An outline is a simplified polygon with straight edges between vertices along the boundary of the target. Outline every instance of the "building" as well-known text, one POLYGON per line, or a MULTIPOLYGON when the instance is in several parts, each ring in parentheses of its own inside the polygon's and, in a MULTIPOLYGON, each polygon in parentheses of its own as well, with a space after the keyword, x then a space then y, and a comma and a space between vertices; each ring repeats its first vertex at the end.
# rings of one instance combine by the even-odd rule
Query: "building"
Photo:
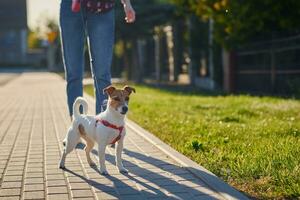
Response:
POLYGON ((26 0, 1 0, 0 3, 0 65, 14 65, 26 63, 27 41, 27 34, 28 30, 27 25, 27 17, 26 0))

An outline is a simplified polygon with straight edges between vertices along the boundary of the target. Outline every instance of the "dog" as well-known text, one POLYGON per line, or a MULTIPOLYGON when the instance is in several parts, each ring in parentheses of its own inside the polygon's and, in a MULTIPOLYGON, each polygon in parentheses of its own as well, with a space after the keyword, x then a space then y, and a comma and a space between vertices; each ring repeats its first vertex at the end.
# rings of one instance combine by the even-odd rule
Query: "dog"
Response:
POLYGON ((122 163, 121 156, 123 148, 124 138, 126 134, 124 118, 128 110, 129 97, 135 90, 134 88, 126 85, 121 89, 117 89, 111 85, 107 87, 102 91, 108 95, 107 107, 105 111, 95 116, 87 115, 88 105, 85 99, 81 97, 78 97, 73 104, 73 120, 71 125, 63 142, 64 146, 59 166, 61 169, 65 169, 65 161, 66 157, 76 146, 82 137, 86 142, 85 149, 87 160, 90 166, 95 166, 95 164, 90 157, 90 153, 94 146, 95 142, 98 143, 98 152, 100 169, 100 173, 104 175, 108 174, 105 163, 105 150, 107 145, 111 145, 117 143, 115 152, 116 166, 120 173, 129 173, 122 163), (80 114, 80 105, 83 109, 83 114, 80 114))

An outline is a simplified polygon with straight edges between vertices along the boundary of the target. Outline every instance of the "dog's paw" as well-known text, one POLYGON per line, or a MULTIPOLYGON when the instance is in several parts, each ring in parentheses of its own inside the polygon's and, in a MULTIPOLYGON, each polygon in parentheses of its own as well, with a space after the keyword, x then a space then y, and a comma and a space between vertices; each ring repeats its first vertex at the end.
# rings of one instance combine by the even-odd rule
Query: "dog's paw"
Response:
POLYGON ((65 166, 63 165, 59 165, 60 170, 61 169, 65 169, 65 166))
POLYGON ((95 167, 97 165, 93 162, 91 162, 89 163, 90 167, 95 167))
POLYGON ((101 175, 108 175, 108 174, 107 170, 100 170, 102 169, 99 170, 101 175))
POLYGON ((126 168, 122 167, 120 168, 118 168, 120 173, 126 173, 127 175, 128 171, 126 168))

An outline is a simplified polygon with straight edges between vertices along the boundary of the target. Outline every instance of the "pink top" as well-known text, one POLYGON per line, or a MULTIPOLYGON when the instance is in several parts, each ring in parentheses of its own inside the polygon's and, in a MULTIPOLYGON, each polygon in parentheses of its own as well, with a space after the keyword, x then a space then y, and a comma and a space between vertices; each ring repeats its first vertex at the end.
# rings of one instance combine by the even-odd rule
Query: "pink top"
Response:
POLYGON ((105 12, 110 10, 114 7, 115 3, 114 0, 73 0, 72 3, 72 11, 75 12, 79 12, 80 10, 80 5, 85 8, 88 12, 96 13, 100 13, 105 12))

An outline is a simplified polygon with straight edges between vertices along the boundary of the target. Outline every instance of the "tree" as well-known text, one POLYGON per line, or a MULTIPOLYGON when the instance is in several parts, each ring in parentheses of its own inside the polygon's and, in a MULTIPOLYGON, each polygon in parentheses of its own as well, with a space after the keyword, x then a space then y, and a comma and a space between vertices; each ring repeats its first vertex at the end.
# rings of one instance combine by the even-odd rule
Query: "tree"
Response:
POLYGON ((27 42, 28 44, 28 48, 31 49, 41 48, 42 39, 39 37, 36 31, 29 30, 27 42))
POLYGON ((205 21, 210 18, 214 20, 214 33, 216 41, 226 47, 231 48, 235 47, 238 44, 245 42, 254 37, 263 38, 276 34, 279 35, 283 33, 293 33, 299 30, 300 23, 299 19, 300 15, 300 0, 286 0, 282 1, 264 0, 253 0, 249 1, 245 0, 172 0, 179 8, 183 12, 195 13, 201 20, 205 21))

